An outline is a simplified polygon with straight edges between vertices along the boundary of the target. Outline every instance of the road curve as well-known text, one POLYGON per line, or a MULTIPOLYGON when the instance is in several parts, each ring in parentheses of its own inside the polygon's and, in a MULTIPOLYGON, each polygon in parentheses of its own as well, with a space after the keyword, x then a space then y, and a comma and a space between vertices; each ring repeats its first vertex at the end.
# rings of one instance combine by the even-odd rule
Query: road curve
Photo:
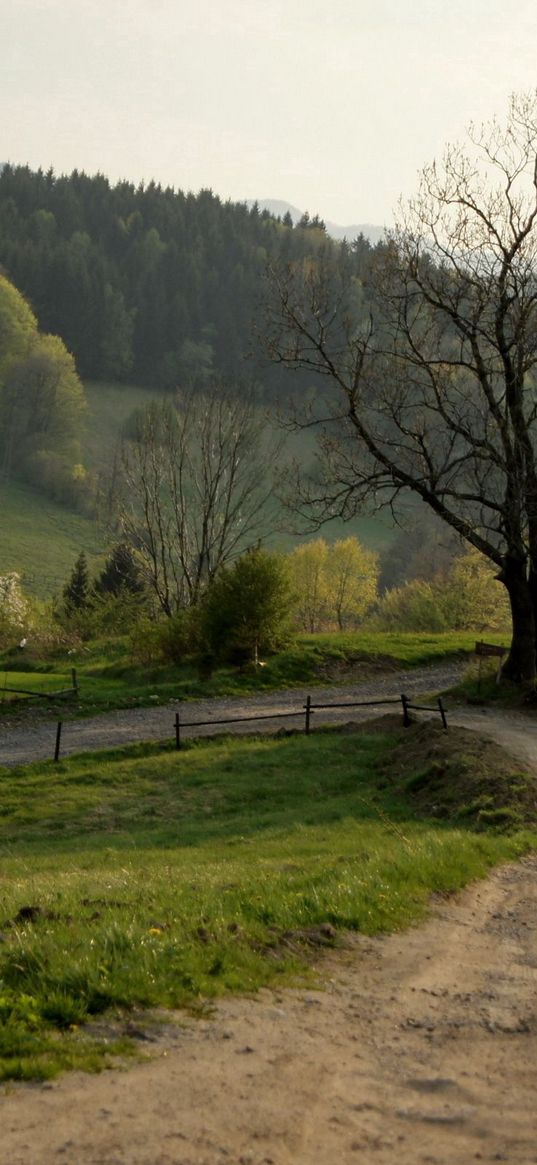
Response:
MULTIPOLYGON (((61 747, 61 755, 121 747, 141 741, 171 739, 174 735, 175 714, 180 708, 181 720, 191 722, 211 720, 212 724, 180 729, 182 736, 205 736, 224 731, 245 733, 274 732, 283 726, 303 725, 303 707, 309 694, 315 704, 388 699, 398 700, 402 692, 414 698, 423 693, 444 690, 454 684, 460 675, 464 664, 452 662, 388 673, 350 684, 291 689, 249 697, 178 701, 171 700, 165 705, 120 710, 82 719, 64 713, 61 747), (219 726, 216 721, 232 717, 253 716, 257 713, 262 719, 219 726)), ((32 722, 0 723, 0 765, 9 767, 53 758, 57 723, 36 717, 32 722)), ((327 708, 313 712, 312 723, 321 724, 363 719, 388 711, 388 705, 380 705, 376 708, 327 708)))

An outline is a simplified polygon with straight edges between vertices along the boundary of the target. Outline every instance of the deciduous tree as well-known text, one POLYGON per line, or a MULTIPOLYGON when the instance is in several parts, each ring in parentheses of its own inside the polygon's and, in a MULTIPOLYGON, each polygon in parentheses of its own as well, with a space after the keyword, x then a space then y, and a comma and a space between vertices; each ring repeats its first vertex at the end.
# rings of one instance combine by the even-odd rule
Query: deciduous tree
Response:
POLYGON ((323 537, 298 545, 289 556, 289 564, 296 594, 296 612, 301 626, 310 633, 336 625, 341 630, 360 621, 373 604, 377 596, 378 562, 377 555, 362 546, 356 537, 351 537, 328 544, 323 537))
POLYGON ((124 537, 135 550, 141 568, 164 613, 170 615, 183 606, 195 604, 203 590, 221 568, 256 543, 272 525, 271 472, 275 455, 274 442, 267 438, 262 415, 248 396, 241 396, 213 383, 210 391, 184 394, 176 399, 153 404, 136 416, 122 447, 124 488, 119 514, 124 537))
POLYGON ((326 620, 328 612, 328 592, 326 574, 326 567, 328 555, 328 547, 325 539, 319 538, 297 546, 289 557, 290 568, 296 592, 296 611, 299 622, 303 629, 312 633, 320 630, 326 620))
POLYGON ((2 399, 2 415, 0 423, 0 444, 4 476, 9 478, 13 469, 31 478, 36 454, 51 453, 64 458, 71 464, 80 459, 78 442, 81 420, 85 407, 84 393, 72 357, 59 337, 36 334, 30 349, 24 358, 13 361, 5 372, 2 399))
POLYGON ((513 626, 511 649, 503 670, 514 681, 534 681, 536 668, 537 549, 536 375, 537 349, 537 93, 512 98, 506 122, 470 128, 466 145, 448 147, 441 162, 425 167, 416 197, 401 208, 398 225, 379 252, 368 289, 369 312, 364 321, 352 307, 353 288, 323 262, 274 272, 275 299, 270 314, 268 346, 273 358, 295 369, 311 369, 327 378, 327 392, 314 419, 325 426, 322 441, 324 480, 307 483, 301 494, 306 509, 320 520, 337 512, 348 516, 373 503, 396 504, 403 493, 412 491, 463 538, 492 562, 509 596, 513 626))

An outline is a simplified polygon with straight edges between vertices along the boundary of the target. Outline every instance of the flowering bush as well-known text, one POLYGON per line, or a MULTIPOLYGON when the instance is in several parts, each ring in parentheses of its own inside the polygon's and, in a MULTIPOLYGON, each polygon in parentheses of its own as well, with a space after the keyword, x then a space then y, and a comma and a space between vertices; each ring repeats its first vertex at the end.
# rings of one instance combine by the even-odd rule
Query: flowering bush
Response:
POLYGON ((28 604, 20 589, 20 576, 15 572, 0 576, 0 647, 10 646, 16 638, 22 638, 26 630, 29 612, 28 604))

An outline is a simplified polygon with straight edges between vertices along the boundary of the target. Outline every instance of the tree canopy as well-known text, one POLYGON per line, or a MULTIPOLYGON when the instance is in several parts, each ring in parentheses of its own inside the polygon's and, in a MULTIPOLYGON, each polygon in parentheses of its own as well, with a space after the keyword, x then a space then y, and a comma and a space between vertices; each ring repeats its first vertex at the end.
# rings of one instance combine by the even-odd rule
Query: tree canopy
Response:
POLYGON ((0 275, 0 471, 5 481, 14 476, 44 486, 54 493, 67 492, 82 472, 78 442, 81 420, 85 407, 85 398, 72 355, 67 350, 59 336, 41 334, 38 330, 36 318, 22 295, 5 277, 0 275))
POLYGON ((354 536, 329 544, 321 537, 296 547, 289 557, 289 567, 296 594, 297 615, 303 629, 312 632, 336 626, 340 630, 355 626, 360 622, 376 600, 377 592, 378 562, 376 554, 362 546, 354 536))
MULTIPOLYGON (((113 185, 101 174, 91 176, 77 171, 65 176, 6 164, 0 173, 0 264, 31 302, 43 330, 61 335, 85 378, 129 380, 163 389, 184 388, 215 374, 234 380, 244 374, 244 358, 252 353, 252 320, 260 301, 267 260, 311 257, 326 249, 358 271, 371 249, 363 238, 352 249, 330 241, 320 220, 306 220, 294 227, 245 204, 223 202, 208 189, 192 195, 153 182, 136 186, 124 180, 113 185)), ((274 369, 263 372, 267 391, 279 385, 274 369)))
POLYGON ((492 562, 510 597, 514 634, 504 673, 516 681, 536 678, 537 532, 536 392, 537 334, 537 93, 512 98, 506 121, 470 128, 465 146, 448 146, 442 160, 423 169, 417 196, 401 208, 398 225, 377 255, 367 290, 367 311, 356 311, 352 279, 337 280, 328 261, 307 270, 293 263, 275 272, 268 346, 274 358, 293 368, 315 370, 327 379, 330 403, 320 402, 316 421, 325 422, 322 440, 324 475, 302 489, 303 505, 320 520, 337 512, 347 516, 368 504, 396 504, 410 490, 472 546, 492 562))
POLYGON ((210 656, 215 660, 224 659, 239 663, 252 662, 258 665, 260 653, 273 651, 284 644, 290 636, 293 593, 286 561, 280 556, 255 548, 241 556, 230 566, 219 571, 205 594, 201 610, 201 628, 210 656))

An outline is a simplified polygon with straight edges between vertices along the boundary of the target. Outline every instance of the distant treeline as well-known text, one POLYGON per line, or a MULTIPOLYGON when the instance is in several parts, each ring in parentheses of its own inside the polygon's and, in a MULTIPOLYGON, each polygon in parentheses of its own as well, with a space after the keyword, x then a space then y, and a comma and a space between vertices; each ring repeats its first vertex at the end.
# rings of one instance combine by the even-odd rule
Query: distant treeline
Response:
MULTIPOLYGON (((222 201, 209 190, 189 194, 151 182, 137 187, 124 180, 112 186, 104 175, 89 176, 75 170, 69 177, 7 164, 0 173, 0 268, 27 297, 43 331, 60 335, 75 357, 79 373, 86 378, 137 382, 163 390, 216 375, 236 380, 259 375, 255 360, 245 363, 253 351, 252 323, 263 297, 263 279, 269 262, 291 262, 328 252, 342 275, 360 278, 368 264, 372 247, 363 236, 349 245, 331 242, 320 220, 306 217, 294 228, 289 215, 280 221, 254 207, 222 201)), ((283 372, 264 368, 262 377, 268 391, 278 389, 283 372)))

